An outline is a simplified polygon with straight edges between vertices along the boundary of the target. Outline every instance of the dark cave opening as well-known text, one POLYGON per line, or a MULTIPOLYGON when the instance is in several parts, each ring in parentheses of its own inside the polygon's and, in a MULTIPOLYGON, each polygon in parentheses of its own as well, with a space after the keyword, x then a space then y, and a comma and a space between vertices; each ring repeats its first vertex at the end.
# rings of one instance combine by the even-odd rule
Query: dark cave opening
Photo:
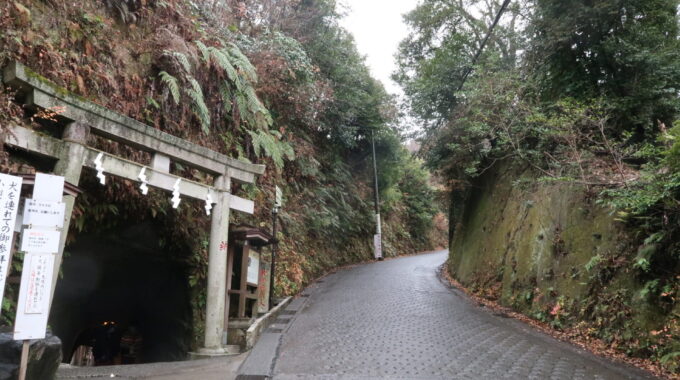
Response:
POLYGON ((103 365, 185 360, 191 344, 192 317, 189 286, 187 280, 188 270, 180 260, 172 259, 182 255, 158 248, 159 237, 152 223, 142 223, 101 234, 78 237, 75 243, 68 245, 62 267, 63 275, 57 283, 50 320, 53 332, 63 340, 63 362, 70 362, 75 354, 81 357, 91 350, 89 365, 103 365))

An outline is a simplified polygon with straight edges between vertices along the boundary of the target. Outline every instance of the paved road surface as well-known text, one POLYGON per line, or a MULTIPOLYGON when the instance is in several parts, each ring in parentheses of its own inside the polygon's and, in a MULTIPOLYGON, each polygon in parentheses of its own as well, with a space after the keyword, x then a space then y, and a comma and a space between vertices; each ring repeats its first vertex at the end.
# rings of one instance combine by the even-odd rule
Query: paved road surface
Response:
POLYGON ((436 276, 436 270, 446 259, 446 250, 436 253, 397 259, 360 266, 328 276, 304 292, 309 295, 295 314, 281 326, 282 330, 270 329, 271 336, 280 336, 280 345, 273 369, 274 379, 565 379, 638 379, 647 376, 634 368, 604 360, 535 331, 521 322, 495 315, 475 305, 459 292, 448 289, 436 276))
POLYGON ((191 360, 174 362, 154 363, 130 365, 101 366, 97 367, 73 367, 66 365, 62 365, 56 375, 56 380, 74 380, 78 379, 97 380, 109 379, 122 380, 232 380, 236 378, 238 368, 246 357, 245 353, 240 355, 210 359, 191 360))

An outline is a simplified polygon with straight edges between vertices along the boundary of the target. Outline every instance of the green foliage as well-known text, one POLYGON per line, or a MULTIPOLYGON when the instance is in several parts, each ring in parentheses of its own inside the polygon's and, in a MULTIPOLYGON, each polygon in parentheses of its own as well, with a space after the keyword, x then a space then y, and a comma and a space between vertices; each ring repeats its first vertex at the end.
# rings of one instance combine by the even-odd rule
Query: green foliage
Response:
POLYGON ((333 96, 320 118, 320 126, 326 134, 330 143, 342 149, 356 148, 360 142, 368 137, 368 132, 386 127, 391 120, 385 110, 392 106, 391 99, 379 82, 372 78, 362 56, 358 52, 352 37, 347 31, 337 26, 334 19, 330 18, 315 31, 315 38, 304 44, 313 63, 318 67, 319 73, 331 87, 333 96))
POLYGON ((671 372, 677 372, 680 368, 680 351, 674 351, 662 356, 660 359, 660 362, 668 367, 671 372))
POLYGON ((191 87, 186 90, 188 95, 193 101, 193 108, 200 121, 202 129, 205 134, 209 134, 210 130, 210 112, 205 102, 202 89, 200 85, 193 77, 189 77, 188 80, 191 87))
POLYGON ((190 74, 192 71, 192 66, 188 58, 184 53, 173 51, 167 50, 163 52, 164 55, 174 59, 174 60, 180 64, 185 74, 190 74))
POLYGON ((470 79, 470 86, 464 91, 466 102, 459 104, 451 120, 437 130, 423 138, 424 149, 428 165, 445 173, 450 178, 464 181, 477 176, 485 171, 498 160, 514 158, 532 163, 541 163, 544 159, 540 149, 554 144, 555 135, 544 123, 553 116, 541 111, 531 99, 532 84, 524 82, 516 71, 508 72, 485 72, 486 75, 470 79))
POLYGON ((679 4, 677 0, 607 0, 594 2, 579 0, 538 0, 536 4, 530 32, 532 36, 529 63, 533 73, 540 79, 542 99, 550 101, 566 96, 581 99, 605 97, 615 110, 613 124, 622 129, 639 132, 644 129, 655 134, 652 128, 658 121, 670 123, 678 107, 677 90, 680 80, 680 42, 678 35, 677 9, 679 4))
POLYGON ((406 211, 408 226, 408 230, 411 237, 416 240, 425 241, 428 233, 433 227, 433 220, 435 215, 438 211, 436 197, 436 190, 430 185, 430 174, 423 168, 424 163, 420 160, 409 156, 403 166, 403 171, 398 185, 400 190, 403 195, 403 201, 406 211))
POLYGON ((602 261, 602 256, 598 254, 592 257, 591 258, 585 265, 585 269, 589 272, 593 271, 602 261))
POLYGON ((650 143, 640 144, 634 155, 645 160, 638 179, 624 187, 603 191, 601 202, 609 205, 617 210, 620 220, 635 228, 644 239, 644 244, 639 250, 632 267, 639 271, 642 279, 662 279, 659 285, 674 284, 675 288, 680 288, 674 276, 680 264, 680 246, 675 237, 680 231, 680 205, 677 200, 680 196, 680 169, 677 165, 678 159, 678 143, 675 138, 680 135, 680 130, 676 127, 668 131, 661 131, 655 144, 650 143))
POLYGON ((164 71, 161 71, 159 74, 163 83, 167 85, 171 95, 175 103, 175 104, 179 104, 180 98, 180 91, 178 82, 176 78, 164 71))
POLYGON ((263 154, 271 159, 280 170, 284 166, 284 158, 290 161, 295 160, 295 153, 291 145, 281 140, 281 134, 277 131, 272 131, 268 133, 264 131, 248 131, 251 137, 254 150, 256 155, 260 156, 263 154))
MULTIPOLYGON (((232 122, 238 127, 244 122, 245 130, 251 138, 253 150, 257 156, 263 155, 272 159, 278 169, 283 168, 284 159, 293 160, 295 155, 292 146, 282 140, 280 132, 270 129, 274 121, 269 111, 260 100, 256 92, 257 76, 256 70, 249 60, 235 44, 218 40, 219 46, 208 46, 198 39, 195 43, 200 54, 199 60, 201 64, 194 68, 188 56, 184 53, 165 50, 163 55, 169 59, 176 75, 172 75, 165 71, 158 73, 161 80, 167 87, 175 104, 179 106, 182 91, 187 97, 204 134, 209 134, 213 123, 232 122), (198 78, 202 78, 206 69, 209 73, 209 77, 218 77, 217 94, 220 98, 222 112, 211 112, 213 98, 210 104, 198 78), (230 115, 223 120, 213 120, 215 115, 224 114, 230 115), (181 91, 179 77, 186 87, 181 91)), ((244 158, 243 149, 238 146, 239 156, 244 158)))
POLYGON ((226 74, 229 81, 235 86, 240 86, 240 84, 237 70, 234 66, 230 59, 226 50, 222 50, 214 47, 207 48, 203 45, 203 48, 200 47, 203 44, 197 41, 197 44, 201 50, 203 55, 204 62, 209 63, 211 60, 219 66, 226 74))
POLYGON ((655 279, 653 280, 647 281, 640 292, 640 297, 644 299, 647 299, 659 292, 659 279, 655 279))
POLYGON ((112 10, 117 18, 122 22, 128 24, 136 23, 139 18, 139 12, 145 2, 137 0, 103 0, 103 2, 108 9, 112 10))
POLYGON ((648 259, 643 257, 638 257, 633 265, 633 268, 637 269, 643 272, 649 272, 651 267, 650 263, 648 259))
POLYGON ((204 62, 208 62, 208 61, 210 57, 210 52, 204 43, 199 40, 196 41, 196 46, 198 47, 201 54, 201 57, 204 62))
POLYGON ((327 168, 319 179, 320 186, 303 190, 309 200, 302 207, 302 211, 305 216, 305 223, 315 238, 323 239, 328 244, 342 246, 352 239, 361 236, 369 237, 372 232, 373 222, 371 205, 367 200, 360 196, 359 189, 353 181, 354 177, 347 166, 339 162, 335 162, 332 166, 327 168))
POLYGON ((297 40, 278 31, 268 32, 259 40, 254 48, 261 50, 271 49, 277 52, 286 62, 293 75, 291 79, 301 83, 312 83, 315 79, 314 67, 311 59, 305 50, 302 44, 297 40))
MULTIPOLYGON (((408 38, 401 42, 397 56, 398 68, 393 77, 404 89, 410 111, 417 117, 427 130, 441 127, 448 121, 457 105, 460 95, 458 90, 466 73, 472 69, 471 64, 483 37, 501 5, 502 1, 485 1, 477 0, 461 2, 434 0, 425 0, 405 16, 406 23, 410 26, 411 32, 408 38)), ((514 3, 506 12, 482 56, 481 62, 502 70, 512 69, 516 64, 518 50, 523 40, 517 25, 522 17, 520 11, 524 1, 514 3)))

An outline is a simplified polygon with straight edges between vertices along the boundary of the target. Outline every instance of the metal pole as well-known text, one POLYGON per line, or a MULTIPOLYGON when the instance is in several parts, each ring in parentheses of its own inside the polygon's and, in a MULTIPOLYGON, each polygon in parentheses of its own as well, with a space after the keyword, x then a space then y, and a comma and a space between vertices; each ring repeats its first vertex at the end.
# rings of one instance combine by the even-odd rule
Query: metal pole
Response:
MULTIPOLYGON (((376 228, 376 233, 380 238, 379 242, 381 248, 382 245, 381 238, 381 222, 379 200, 378 178, 377 171, 377 167, 375 145, 374 132, 372 129, 371 133, 372 143, 372 151, 374 174, 374 204, 375 208, 376 228)), ((379 260, 383 260, 382 253, 376 258, 379 260)))
POLYGON ((271 256, 272 254, 271 262, 270 281, 269 304, 271 310, 274 306, 273 302, 275 279, 276 250, 278 242, 276 237, 277 235, 277 223, 278 207, 274 206, 272 210, 272 219, 273 217, 272 225, 273 243, 271 249, 271 256))

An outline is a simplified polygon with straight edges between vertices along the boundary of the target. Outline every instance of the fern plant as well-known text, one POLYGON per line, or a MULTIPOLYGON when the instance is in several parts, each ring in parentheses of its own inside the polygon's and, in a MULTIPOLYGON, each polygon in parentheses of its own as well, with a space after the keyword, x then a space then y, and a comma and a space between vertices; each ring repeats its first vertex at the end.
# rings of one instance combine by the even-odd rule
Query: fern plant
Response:
MULTIPOLYGON (((183 53, 169 50, 165 50, 163 55, 168 57, 178 64, 181 73, 185 81, 190 85, 184 91, 188 97, 192 100, 191 107, 194 113, 200 122, 201 128, 204 133, 209 134, 211 121, 210 112, 206 104, 202 89, 200 85, 193 75, 193 68, 187 56, 183 53)), ((168 86, 169 91, 173 98, 175 104, 179 104, 180 98, 180 89, 178 79, 165 71, 161 71, 159 74, 162 82, 168 86)))
POLYGON ((234 103, 238 108, 238 114, 253 128, 266 130, 273 124, 273 120, 269 112, 260 100, 256 93, 255 88, 258 79, 256 69, 236 45, 230 44, 223 48, 213 47, 208 47, 200 41, 196 41, 196 45, 201 54, 202 61, 221 70, 227 79, 222 83, 220 90, 227 112, 232 112, 234 103))
POLYGON ((257 156, 261 156, 263 154, 272 159, 277 168, 281 169, 284 164, 284 158, 292 161, 295 157, 294 151, 291 145, 281 140, 281 134, 277 131, 271 131, 267 132, 263 131, 248 131, 249 135, 251 136, 253 148, 257 156))
POLYGON ((161 81, 167 85, 171 95, 176 105, 179 104, 180 96, 180 91, 178 81, 175 77, 169 74, 165 71, 161 71, 159 74, 161 81))
POLYGON ((202 89, 199 83, 192 77, 188 78, 191 88, 187 89, 187 93, 194 103, 192 103, 194 112, 200 120, 202 129, 204 133, 209 134, 210 130, 210 112, 205 102, 202 89))
MULTIPOLYGON (((248 132, 255 155, 259 157, 265 156, 271 158, 277 168, 282 168, 285 160, 294 160, 294 151, 291 145, 282 140, 282 136, 278 131, 270 129, 274 123, 273 117, 257 95, 255 87, 258 79, 256 69, 237 45, 218 40, 219 46, 208 46, 200 41, 195 41, 198 54, 196 69, 208 69, 211 77, 220 79, 217 84, 219 97, 223 106, 223 112, 215 112, 216 115, 222 114, 227 118, 227 122, 232 122, 237 126, 243 125, 244 130, 248 132)), ((179 105, 183 94, 189 98, 192 110, 199 122, 204 133, 210 133, 211 113, 202 88, 195 75, 192 62, 187 55, 181 52, 167 50, 162 53, 173 63, 173 75, 164 70, 159 73, 161 83, 165 85, 175 104, 179 105)))

